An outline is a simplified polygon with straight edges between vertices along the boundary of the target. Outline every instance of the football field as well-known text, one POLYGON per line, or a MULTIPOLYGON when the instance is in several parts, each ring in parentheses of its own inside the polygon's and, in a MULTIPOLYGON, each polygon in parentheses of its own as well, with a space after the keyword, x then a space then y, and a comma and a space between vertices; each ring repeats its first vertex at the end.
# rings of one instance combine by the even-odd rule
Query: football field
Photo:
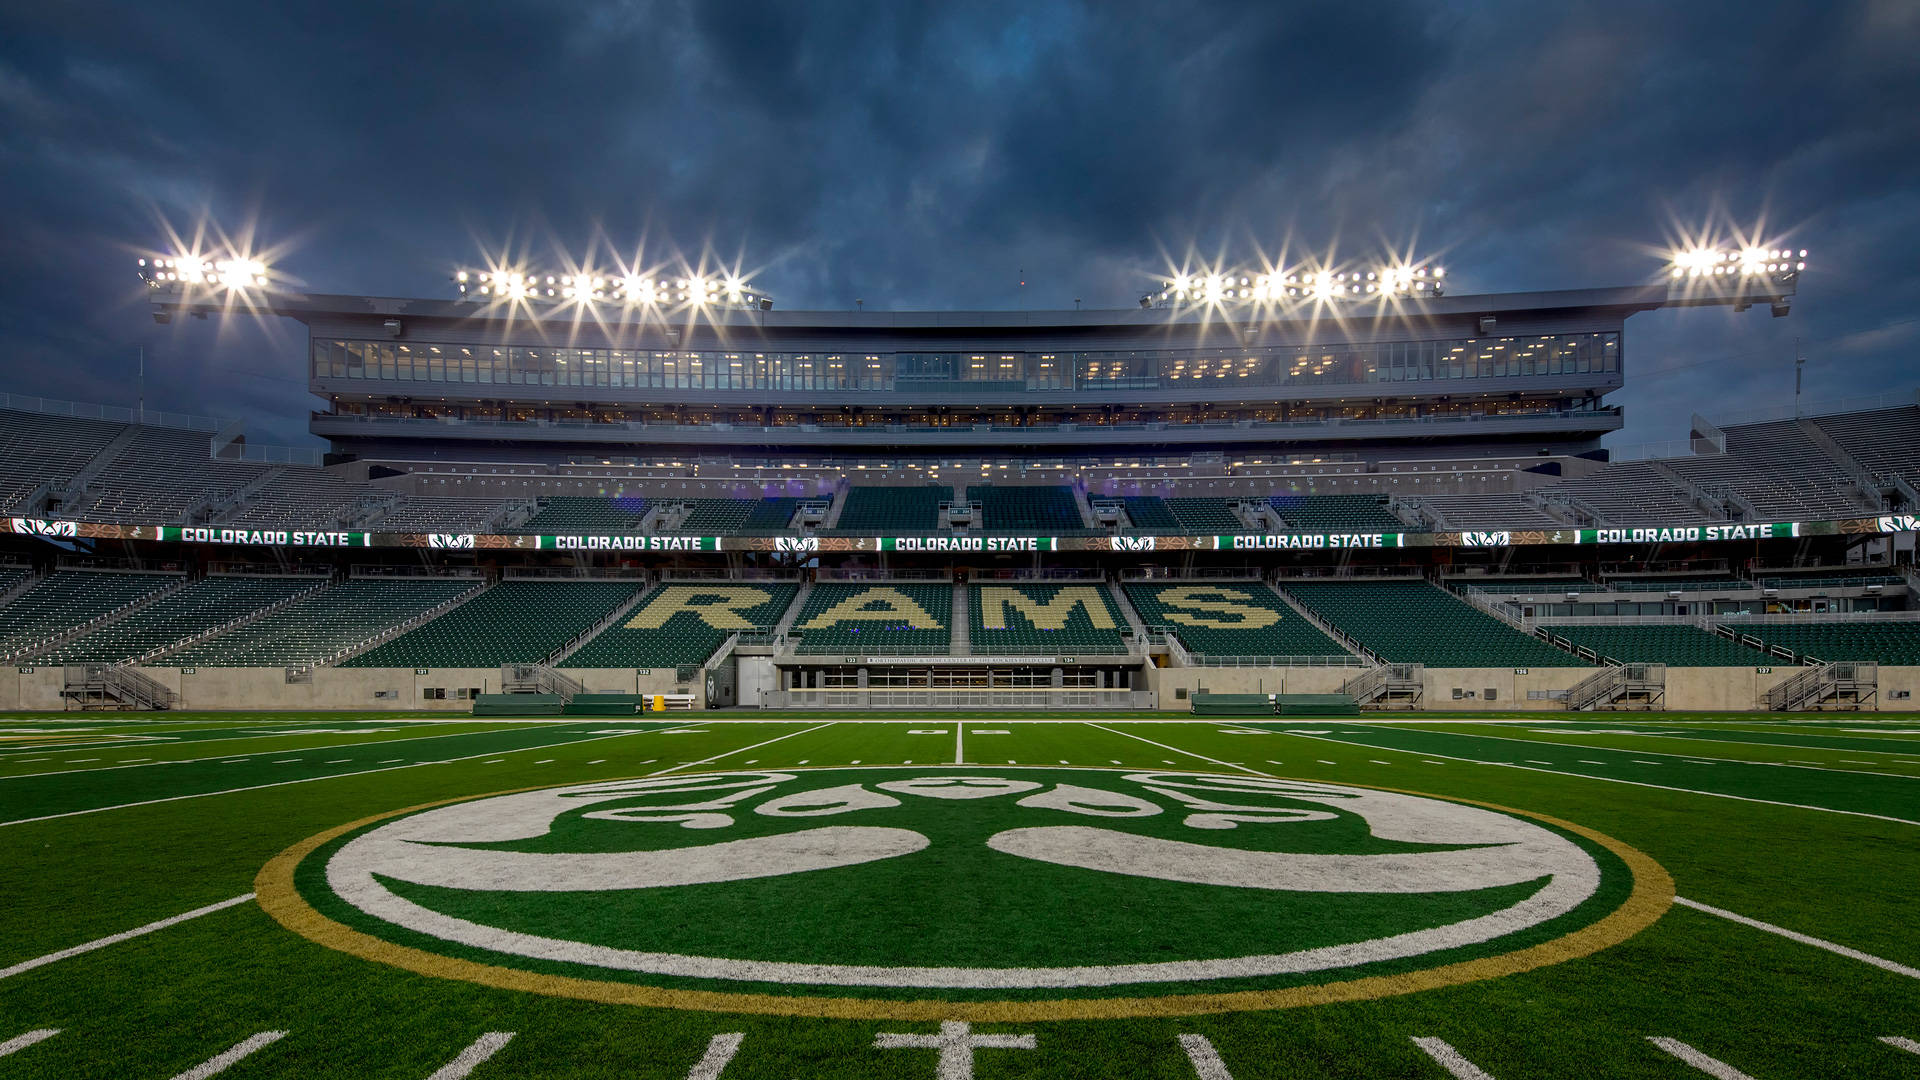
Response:
POLYGON ((1017 1078, 1742 1078, 1920 1077, 1920 716, 1390 714, 1323 718, 871 713, 474 720, 402 714, 150 714, 0 716, 0 1079, 523 1078, 790 1080, 837 1077, 1017 1078))

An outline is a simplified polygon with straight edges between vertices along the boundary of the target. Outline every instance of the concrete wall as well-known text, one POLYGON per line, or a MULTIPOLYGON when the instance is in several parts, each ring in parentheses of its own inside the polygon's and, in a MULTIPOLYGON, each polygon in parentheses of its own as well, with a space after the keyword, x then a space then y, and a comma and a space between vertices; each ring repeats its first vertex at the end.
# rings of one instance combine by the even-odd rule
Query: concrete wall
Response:
MULTIPOLYGON (((180 694, 179 708, 198 710, 416 710, 464 714, 471 704, 454 696, 459 687, 477 687, 483 692, 499 692, 499 669, 429 669, 423 675, 410 668, 325 668, 316 670, 310 683, 287 684, 283 668, 199 668, 189 673, 180 668, 147 668, 142 671, 180 694), (445 688, 446 699, 422 699, 422 688, 445 688), (393 697, 375 697, 377 691, 392 691, 393 697)), ((1528 700, 1527 690, 1564 690, 1591 672, 1590 668, 1533 668, 1524 676, 1510 668, 1427 670, 1424 708, 1430 711, 1563 711, 1559 700, 1528 700), (1474 698, 1452 699, 1455 686, 1474 692, 1474 698), (1489 686, 1497 692, 1491 701, 1484 696, 1489 686)), ((1148 668, 1142 689, 1155 691, 1161 711, 1188 712, 1193 693, 1334 693, 1358 668, 1148 668)), ((1665 707, 1674 711, 1754 710, 1762 693, 1798 669, 1781 666, 1768 673, 1745 667, 1669 668, 1665 707)), ((64 670, 60 665, 0 667, 0 711, 61 711, 64 670)), ((701 709, 705 706, 703 681, 678 682, 675 669, 566 669, 591 692, 693 693, 701 709)), ((1920 667, 1881 667, 1877 710, 1901 713, 1920 709, 1920 667)))
POLYGON ((1594 671, 1591 667, 1565 668, 1537 668, 1498 668, 1426 669, 1423 708, 1430 711, 1458 711, 1565 710, 1562 702, 1545 698, 1529 700, 1528 691, 1556 691, 1569 689, 1594 671), (1452 696, 1457 687, 1463 695, 1458 701, 1452 696), (1489 689, 1495 692, 1491 698, 1486 694, 1489 689))
POLYGON ((1163 711, 1187 712, 1191 710, 1191 696, 1203 689, 1211 693, 1234 694, 1270 693, 1338 693, 1345 681, 1365 670, 1360 668, 1280 668, 1222 667, 1161 668, 1147 667, 1145 688, 1156 691, 1158 706, 1163 711), (1177 690, 1187 690, 1187 698, 1177 698, 1177 690))

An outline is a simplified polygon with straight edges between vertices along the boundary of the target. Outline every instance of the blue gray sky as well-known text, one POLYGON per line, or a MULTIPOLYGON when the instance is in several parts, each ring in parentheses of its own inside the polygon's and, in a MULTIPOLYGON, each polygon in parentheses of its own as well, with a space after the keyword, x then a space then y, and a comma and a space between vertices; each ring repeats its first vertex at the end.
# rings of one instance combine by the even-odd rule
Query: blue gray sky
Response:
POLYGON ((448 296, 450 269, 493 252, 678 251, 746 265, 785 308, 990 309, 1129 306, 1173 257, 1410 251, 1446 262, 1457 293, 1626 284, 1652 279, 1668 242, 1701 229, 1746 230, 1814 254, 1791 317, 1709 310, 1650 313, 1629 322, 1626 444, 1684 437, 1687 416, 1791 405, 1796 341, 1807 357, 1807 401, 1912 388, 1920 333, 1920 5, 1911 0, 1422 4, 757 2, 229 3, 65 3, 0 5, 0 390, 132 405, 136 353, 146 349, 148 407, 250 417, 256 441, 307 442, 304 372, 296 323, 151 323, 132 259, 202 221, 275 247, 277 269, 315 292, 448 296))

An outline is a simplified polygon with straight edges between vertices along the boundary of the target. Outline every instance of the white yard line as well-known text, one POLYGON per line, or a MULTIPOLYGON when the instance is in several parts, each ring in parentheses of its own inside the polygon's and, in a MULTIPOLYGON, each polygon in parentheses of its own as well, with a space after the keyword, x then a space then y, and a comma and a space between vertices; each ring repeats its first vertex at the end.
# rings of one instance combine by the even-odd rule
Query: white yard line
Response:
MULTIPOLYGON (((227 760, 229 755, 210 755, 205 757, 161 760, 135 759, 142 763, 108 766, 100 769, 40 771, 9 776, 0 776, 0 781, 80 773, 97 773, 129 768, 137 768, 196 763, 214 760, 227 760)), ((440 739, 458 737, 462 735, 497 734, 538 729, 532 726, 479 732, 447 732, 396 739, 309 747, 286 747, 264 752, 284 752, 288 749, 304 751, 326 751, 363 746, 393 744, 430 739, 440 739)), ((275 760, 274 764, 303 760, 294 758, 275 760)), ((277 736, 246 736, 237 738, 274 738, 277 736)), ((295 738, 298 736, 279 736, 279 738, 295 738)), ((196 745, 191 742, 176 745, 196 745)), ((207 742, 227 740, 201 740, 207 742)))
POLYGON ((484 758, 494 754, 507 754, 547 749, 554 746, 571 746, 608 739, 630 737, 624 734, 589 738, 554 744, 545 744, 505 751, 499 751, 378 768, 363 769, 249 786, 161 798, 67 812, 31 818, 0 821, 0 827, 45 821, 129 808, 321 781, 370 775, 380 773, 484 758))
POLYGON ((266 1031, 252 1036, 201 1064, 176 1075, 172 1080, 204 1080, 224 1071, 229 1067, 259 1050, 285 1037, 287 1031, 266 1031))
POLYGON ((1466 1059, 1460 1052, 1444 1040, 1430 1037, 1413 1037, 1411 1041, 1457 1080, 1494 1080, 1491 1076, 1466 1059))
POLYGON ((835 725, 839 721, 830 721, 801 731, 793 732, 754 744, 695 761, 683 763, 669 768, 656 771, 653 775, 661 775, 682 769, 711 763, 729 757, 798 736, 814 732, 835 725))
POLYGON ((0 1043, 0 1057, 4 1057, 48 1039, 59 1033, 60 1029, 36 1029, 0 1043))
POLYGON ((1818 948, 1898 974, 1920 980, 1920 969, 1915 968, 1869 954, 1706 904, 1676 896, 1674 903, 1744 925, 1778 935, 1793 941, 1818 948))
POLYGON ((955 728, 955 755, 953 764, 958 765, 964 764, 964 723, 956 721, 955 728))
POLYGON ((491 1058, 514 1037, 515 1032, 487 1032, 463 1050, 450 1062, 430 1075, 427 1080, 462 1080, 472 1073, 474 1069, 491 1058))
POLYGON ((1877 1040, 1889 1046, 1920 1056, 1920 1043, 1912 1039, 1896 1036, 1882 1036, 1877 1040))
MULTIPOLYGON (((1750 765, 1795 768, 1855 775, 1897 775, 1916 780, 1920 777, 1903 774, 1832 768, 1829 763, 1796 759, 1781 761, 1759 761, 1648 750, 1644 748, 1629 750, 1601 745, 1562 742, 1554 740, 1537 740, 1478 733, 1471 734, 1442 731, 1425 731, 1422 733, 1515 742, 1625 754, 1636 753, 1651 753, 1658 757, 1678 758, 1693 764, 1729 763, 1750 765)), ((1743 744, 1736 745, 1778 746, 1778 744, 1759 743, 1743 744)), ((1630 758, 1640 764, 1659 764, 1630 758)), ((1582 760, 1588 764, 1605 764, 1582 760)))
POLYGON ((1698 1070, 1719 1080, 1754 1080, 1754 1078, 1726 1063, 1705 1054, 1685 1043, 1671 1038, 1651 1036, 1647 1040, 1667 1053, 1698 1070))
POLYGON ((1552 775, 1578 778, 1739 801, 1860 817, 1910 825, 1920 825, 1920 821, 1862 812, 1758 798, 1630 780, 1620 778, 1503 762, 1495 762, 1428 751, 1420 752, 1373 744, 1360 744, 1319 736, 1304 735, 1288 732, 1296 737, 1332 742, 1344 746, 1361 746, 1420 757, 1425 753, 1433 753, 1437 757, 1459 762, 1517 769, 1552 775))
POLYGON ((1179 753, 1192 758, 1259 776, 1269 776, 1270 774, 1241 765, 1227 762, 1134 735, 1088 721, 1086 726, 1146 743, 1167 751, 1179 753))
POLYGON ((49 964, 171 927, 187 921, 254 900, 254 893, 245 894, 176 915, 129 930, 101 938, 0 969, 0 979, 5 979, 49 964))
POLYGON ((1234 1080, 1208 1037, 1196 1034, 1182 1034, 1177 1038, 1192 1065, 1199 1080, 1234 1080))

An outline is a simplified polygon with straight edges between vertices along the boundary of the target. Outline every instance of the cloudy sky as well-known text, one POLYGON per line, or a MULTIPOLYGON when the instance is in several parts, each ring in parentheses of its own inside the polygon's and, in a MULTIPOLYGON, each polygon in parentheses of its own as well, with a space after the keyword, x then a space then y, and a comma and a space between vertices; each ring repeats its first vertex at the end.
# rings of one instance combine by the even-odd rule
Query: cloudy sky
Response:
POLYGON ((1458 292, 1615 285, 1651 279, 1667 242, 1702 228, 1743 229, 1814 252, 1791 318, 1713 310, 1649 313, 1629 322, 1626 444, 1684 437, 1687 416, 1791 405, 1796 338, 1807 357, 1806 401, 1906 389, 1920 380, 1920 2, 1870 2, 1242 3, 582 2, 62 3, 0 6, 0 390, 132 405, 137 350, 146 348, 148 407, 251 417, 256 441, 305 442, 306 395, 298 324, 151 323, 132 258, 202 221, 281 250, 275 266, 316 292, 447 296, 449 270, 489 252, 704 251, 749 267, 785 308, 968 308, 1125 307, 1174 255, 1411 251, 1444 259, 1458 292))

